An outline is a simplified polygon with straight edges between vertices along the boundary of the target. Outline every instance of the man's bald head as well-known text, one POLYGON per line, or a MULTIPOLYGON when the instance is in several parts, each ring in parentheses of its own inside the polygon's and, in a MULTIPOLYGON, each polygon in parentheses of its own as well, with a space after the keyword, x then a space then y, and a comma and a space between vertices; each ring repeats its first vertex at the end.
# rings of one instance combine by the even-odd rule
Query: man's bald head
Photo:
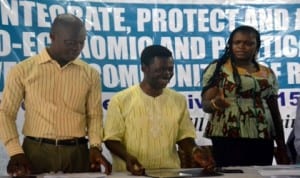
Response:
POLYGON ((71 28, 75 30, 75 31, 78 30, 78 31, 84 29, 85 29, 84 26, 83 22, 79 18, 72 14, 61 14, 57 16, 54 21, 51 28, 51 33, 53 34, 60 33, 62 29, 69 28, 71 28))

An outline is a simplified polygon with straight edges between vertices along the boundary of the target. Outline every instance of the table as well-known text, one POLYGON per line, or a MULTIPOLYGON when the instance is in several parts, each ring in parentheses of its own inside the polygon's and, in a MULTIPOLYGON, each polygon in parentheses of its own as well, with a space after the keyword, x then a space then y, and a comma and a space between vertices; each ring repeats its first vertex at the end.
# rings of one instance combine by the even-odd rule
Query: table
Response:
MULTIPOLYGON (((243 173, 225 173, 221 176, 214 176, 217 178, 267 178, 262 176, 261 176, 254 167, 230 167, 228 168, 241 169, 245 172, 243 173)), ((133 176, 129 174, 131 173, 113 173, 113 174, 108 176, 108 178, 128 178, 137 177, 139 176, 133 176)), ((141 178, 146 178, 146 176, 140 176, 138 177, 141 178)), ((206 177, 203 178, 214 178, 210 176, 206 177)), ((149 178, 148 176, 147 178, 149 178)))
MULTIPOLYGON (((260 167, 253 166, 249 167, 227 167, 230 169, 240 169, 244 171, 244 173, 225 173, 221 176, 215 176, 215 178, 296 178, 296 177, 300 178, 300 166, 299 168, 299 172, 298 176, 287 176, 289 175, 283 176, 262 176, 258 171, 259 168, 263 168, 265 167, 260 167)), ((89 174, 92 176, 78 176, 83 173, 79 173, 80 174, 72 174, 72 176, 65 176, 69 174, 64 174, 58 175, 56 174, 49 177, 49 174, 39 175, 34 178, 83 178, 94 178, 101 177, 99 173, 84 173, 85 174, 89 174)), ((148 178, 150 177, 144 176, 134 176, 132 175, 128 172, 113 172, 112 174, 107 176, 103 174, 103 177, 108 178, 148 178)), ((0 176, 0 178, 11 178, 8 176, 0 176)), ((205 177, 201 177, 204 178, 214 178, 211 176, 207 176, 205 177)), ((187 169, 180 169, 182 171, 187 170, 187 169)), ((192 169, 188 169, 188 170, 191 170, 192 169)), ((293 167, 293 165, 290 166, 293 167)))

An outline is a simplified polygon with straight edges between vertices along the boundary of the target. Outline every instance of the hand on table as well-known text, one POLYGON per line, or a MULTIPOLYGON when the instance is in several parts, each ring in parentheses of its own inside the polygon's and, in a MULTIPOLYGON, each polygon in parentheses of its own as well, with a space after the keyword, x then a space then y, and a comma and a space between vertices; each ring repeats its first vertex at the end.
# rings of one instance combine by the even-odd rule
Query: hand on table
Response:
POLYGON ((204 167, 204 171, 209 172, 215 172, 215 162, 212 155, 210 150, 208 149, 210 148, 196 147, 193 150, 192 155, 195 162, 199 164, 203 169, 204 167))
POLYGON ((286 148, 282 146, 278 146, 276 152, 275 156, 277 164, 291 164, 291 162, 288 156, 286 148))
POLYGON ((128 154, 126 158, 126 167, 129 172, 130 172, 134 175, 138 176, 145 175, 145 169, 139 162, 136 157, 133 156, 128 154))
POLYGON ((24 153, 22 153, 12 156, 11 157, 8 163, 7 168, 7 173, 11 176, 23 176, 30 175, 31 173, 31 165, 27 158, 26 157, 24 153))
POLYGON ((90 170, 93 172, 97 172, 97 171, 101 172, 101 166, 102 164, 105 168, 105 174, 110 175, 112 171, 112 166, 109 162, 102 154, 97 148, 91 148, 90 151, 90 170))

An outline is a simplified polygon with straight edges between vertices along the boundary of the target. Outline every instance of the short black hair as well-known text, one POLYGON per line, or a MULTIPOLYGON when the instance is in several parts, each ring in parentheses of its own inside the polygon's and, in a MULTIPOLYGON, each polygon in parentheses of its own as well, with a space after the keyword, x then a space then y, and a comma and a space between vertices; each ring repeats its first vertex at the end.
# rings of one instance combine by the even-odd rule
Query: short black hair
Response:
POLYGON ((141 54, 141 62, 143 65, 147 65, 147 66, 152 63, 154 58, 157 57, 164 57, 169 58, 167 57, 172 57, 172 52, 167 48, 163 46, 159 45, 152 45, 145 47, 141 54))

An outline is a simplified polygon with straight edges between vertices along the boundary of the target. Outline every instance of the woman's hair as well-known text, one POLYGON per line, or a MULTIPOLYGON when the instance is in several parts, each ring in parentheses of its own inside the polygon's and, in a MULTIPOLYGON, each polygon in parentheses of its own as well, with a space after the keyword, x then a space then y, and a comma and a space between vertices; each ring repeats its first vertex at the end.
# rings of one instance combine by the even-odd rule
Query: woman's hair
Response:
MULTIPOLYGON (((216 63, 216 68, 212 76, 209 80, 207 85, 202 89, 202 95, 207 90, 213 86, 217 85, 220 78, 219 74, 220 72, 221 66, 226 63, 227 60, 231 59, 231 61, 233 72, 233 77, 235 82, 237 86, 237 93, 239 93, 241 89, 241 80, 239 74, 237 70, 235 59, 233 55, 232 54, 232 42, 234 35, 238 32, 246 33, 250 34, 254 34, 256 38, 256 45, 257 43, 256 49, 258 53, 261 44, 260 35, 258 31, 254 28, 250 26, 242 25, 244 26, 240 26, 233 30, 230 36, 226 45, 224 54, 218 59, 220 60, 216 60, 217 64, 216 63)), ((259 68, 258 64, 256 61, 256 56, 253 56, 253 63, 257 66, 255 67, 259 68)))

